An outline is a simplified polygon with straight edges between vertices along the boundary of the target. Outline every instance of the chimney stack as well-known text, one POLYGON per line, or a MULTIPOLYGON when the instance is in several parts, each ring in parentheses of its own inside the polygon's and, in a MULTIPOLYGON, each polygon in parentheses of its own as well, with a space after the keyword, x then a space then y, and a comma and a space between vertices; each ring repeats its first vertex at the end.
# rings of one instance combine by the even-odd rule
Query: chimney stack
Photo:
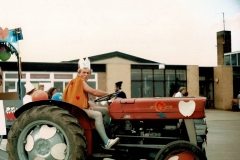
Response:
POLYGON ((217 59, 218 57, 217 61, 217 65, 224 65, 224 53, 232 52, 231 51, 231 31, 220 31, 218 32, 217 33, 217 59))

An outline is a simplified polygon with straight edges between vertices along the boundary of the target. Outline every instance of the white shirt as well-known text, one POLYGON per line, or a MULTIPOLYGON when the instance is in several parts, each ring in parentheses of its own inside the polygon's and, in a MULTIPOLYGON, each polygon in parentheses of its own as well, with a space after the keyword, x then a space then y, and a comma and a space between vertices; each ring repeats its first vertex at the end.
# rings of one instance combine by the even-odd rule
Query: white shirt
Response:
POLYGON ((175 95, 175 97, 183 97, 182 93, 181 92, 177 92, 175 95))
POLYGON ((238 94, 237 98, 240 99, 240 94, 238 94))

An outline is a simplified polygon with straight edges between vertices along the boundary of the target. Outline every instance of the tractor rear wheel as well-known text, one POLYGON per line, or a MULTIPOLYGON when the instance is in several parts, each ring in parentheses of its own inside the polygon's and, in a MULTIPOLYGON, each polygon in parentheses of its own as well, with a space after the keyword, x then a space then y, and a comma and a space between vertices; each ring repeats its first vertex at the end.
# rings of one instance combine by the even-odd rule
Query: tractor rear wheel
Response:
POLYGON ((69 112, 60 108, 56 106, 49 106, 45 105, 43 106, 37 106, 30 109, 21 114, 14 123, 9 132, 8 137, 7 150, 9 159, 14 160, 54 160, 58 159, 67 160, 84 160, 86 156, 86 139, 84 135, 84 131, 82 127, 78 124, 78 120, 76 118, 69 114, 69 112))
POLYGON ((207 159, 203 151, 197 146, 187 141, 186 141, 178 140, 180 141, 175 141, 170 143, 165 146, 160 150, 155 158, 155 160, 167 160, 171 159, 186 160, 207 160, 207 159))

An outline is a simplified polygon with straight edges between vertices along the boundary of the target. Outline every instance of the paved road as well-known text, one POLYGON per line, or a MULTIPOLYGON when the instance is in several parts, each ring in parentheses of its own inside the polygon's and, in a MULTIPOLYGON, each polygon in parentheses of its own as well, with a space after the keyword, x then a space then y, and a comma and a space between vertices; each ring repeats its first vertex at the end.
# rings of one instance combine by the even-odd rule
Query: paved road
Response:
POLYGON ((240 112, 226 111, 215 109, 206 109, 206 118, 208 129, 207 139, 207 143, 206 152, 208 160, 240 160, 240 112))

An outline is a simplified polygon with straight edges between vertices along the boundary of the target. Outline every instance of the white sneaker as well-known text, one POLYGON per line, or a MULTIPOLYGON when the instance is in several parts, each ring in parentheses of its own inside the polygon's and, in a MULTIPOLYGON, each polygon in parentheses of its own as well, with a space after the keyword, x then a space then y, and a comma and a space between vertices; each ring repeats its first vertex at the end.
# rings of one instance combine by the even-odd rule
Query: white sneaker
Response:
POLYGON ((118 137, 114 139, 109 139, 106 145, 105 144, 105 149, 109 149, 119 141, 119 138, 118 137))

